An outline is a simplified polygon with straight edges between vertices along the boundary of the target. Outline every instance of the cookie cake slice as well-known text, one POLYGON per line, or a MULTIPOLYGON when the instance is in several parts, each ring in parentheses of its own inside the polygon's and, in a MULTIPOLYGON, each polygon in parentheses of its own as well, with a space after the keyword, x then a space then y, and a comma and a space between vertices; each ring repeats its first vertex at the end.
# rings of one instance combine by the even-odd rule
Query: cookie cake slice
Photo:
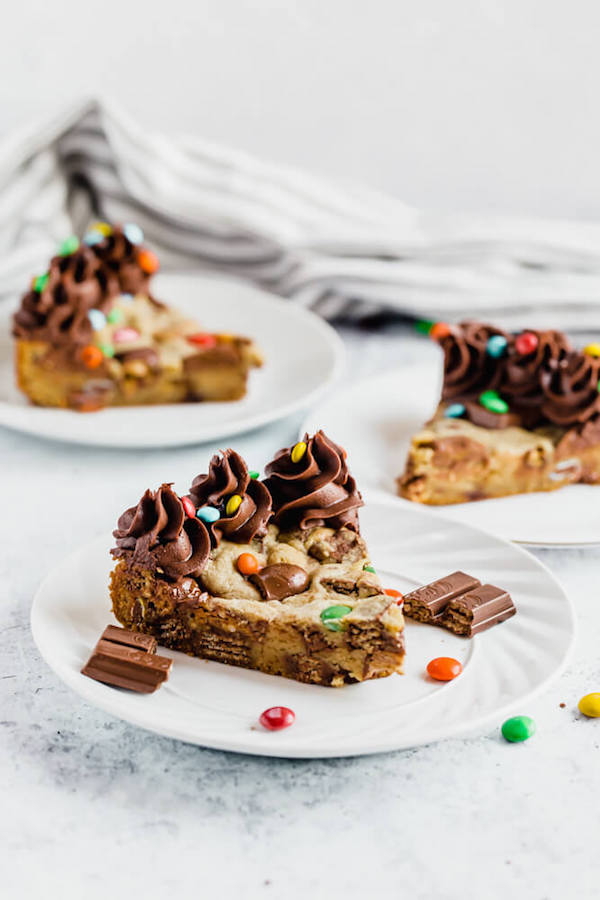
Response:
POLYGON ((146 494, 119 518, 113 555, 117 562, 110 579, 114 615, 126 628, 155 636, 160 644, 199 657, 316 684, 336 687, 401 672, 404 654, 403 615, 397 600, 383 592, 360 533, 358 510, 364 504, 346 464, 345 452, 321 432, 279 452, 266 468, 266 479, 260 480, 233 449, 212 457, 208 472, 195 478, 187 496, 179 497, 168 483, 146 494))
POLYGON ((91 412, 109 406, 173 403, 185 401, 227 401, 240 399, 245 394, 249 370, 263 363, 257 346, 246 337, 222 333, 205 333, 197 324, 151 295, 150 279, 159 266, 157 256, 143 245, 143 231, 136 225, 113 226, 98 222, 85 236, 81 244, 75 237, 65 241, 44 274, 34 278, 14 318, 16 375, 19 388, 37 405, 91 412))
POLYGON ((589 344, 582 352, 573 349, 565 335, 557 331, 524 331, 512 335, 490 325, 468 321, 455 326, 437 323, 430 332, 444 352, 444 373, 441 402, 433 418, 413 437, 404 473, 398 480, 398 492, 407 499, 435 506, 536 491, 549 491, 578 482, 593 484, 600 483, 600 344, 589 344))

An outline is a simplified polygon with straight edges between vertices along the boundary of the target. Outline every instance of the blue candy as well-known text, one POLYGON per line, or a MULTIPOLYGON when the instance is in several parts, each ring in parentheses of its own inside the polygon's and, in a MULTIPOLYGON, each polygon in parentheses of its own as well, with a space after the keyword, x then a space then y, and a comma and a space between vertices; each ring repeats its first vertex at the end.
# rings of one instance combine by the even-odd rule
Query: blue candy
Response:
POLYGON ((500 358, 505 354, 507 346, 507 339, 501 335, 493 335, 488 339, 486 347, 488 355, 494 358, 500 358))
POLYGON ((86 245, 91 246, 96 245, 100 243, 104 240, 104 236, 98 231, 92 230, 84 235, 83 241, 86 245))
POLYGON ((88 313, 88 317, 92 325, 92 328, 97 331, 105 327, 106 323, 106 316, 101 310, 97 309, 91 309, 88 313))
POLYGON ((463 416, 466 410, 465 406, 460 403, 453 403, 448 406, 444 411, 444 416, 451 418, 457 418, 463 416))
POLYGON ((127 304, 132 303, 134 299, 133 295, 129 293, 125 293, 120 295, 120 301, 127 304))
POLYGON ((143 230, 136 224, 131 223, 123 225, 123 232, 127 239, 133 244, 141 244, 144 239, 143 230))
POLYGON ((212 523, 216 521, 220 518, 220 513, 216 508, 209 506, 205 506, 198 509, 196 513, 197 518, 207 523, 212 523))

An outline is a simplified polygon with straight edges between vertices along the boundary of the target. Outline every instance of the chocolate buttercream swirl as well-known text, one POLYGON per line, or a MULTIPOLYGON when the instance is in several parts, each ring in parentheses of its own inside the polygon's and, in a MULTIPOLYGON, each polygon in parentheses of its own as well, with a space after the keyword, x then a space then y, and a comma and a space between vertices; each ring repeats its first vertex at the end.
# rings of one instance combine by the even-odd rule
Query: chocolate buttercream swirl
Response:
POLYGON ((600 396, 598 389, 600 374, 600 359, 579 352, 571 351, 563 359, 550 361, 546 369, 541 372, 541 381, 544 397, 541 413, 553 424, 566 427, 584 423, 600 413, 600 396))
POLYGON ((69 344, 86 344, 91 337, 92 329, 88 314, 93 307, 105 311, 110 305, 112 299, 118 292, 118 282, 87 245, 82 245, 70 255, 55 257, 51 260, 46 284, 41 291, 30 290, 23 298, 21 305, 13 319, 13 333, 15 337, 30 340, 44 340, 54 345, 69 344))
POLYGON ((451 327, 450 333, 440 338, 439 342, 444 352, 444 377, 442 393, 443 399, 472 399, 477 397, 484 391, 498 388, 502 378, 505 362, 503 358, 493 358, 487 352, 487 343, 489 338, 495 335, 503 336, 508 340, 508 335, 500 329, 490 325, 472 321, 466 321, 451 327))
POLYGON ((112 227, 111 233, 100 242, 91 248, 101 262, 117 277, 122 292, 135 295, 139 293, 149 295, 150 274, 144 271, 138 261, 139 252, 144 248, 132 242, 126 235, 121 226, 116 225, 112 227))
POLYGON ((214 544, 218 544, 221 538, 237 543, 248 543, 256 537, 260 538, 265 534, 272 507, 271 495, 263 483, 250 477, 246 463, 238 453, 231 449, 227 449, 222 456, 214 455, 210 463, 208 473, 195 478, 190 489, 190 498, 196 507, 208 505, 217 508, 220 513, 220 518, 210 526, 214 544), (233 513, 227 515, 226 509, 228 500, 235 495, 241 497, 241 503, 233 513))
POLYGON ((563 360, 571 349, 568 339, 562 332, 551 330, 542 331, 530 330, 537 338, 537 348, 529 354, 518 354, 512 341, 505 364, 500 390, 509 402, 512 409, 529 413, 538 410, 541 417, 541 405, 544 397, 541 378, 542 372, 551 364, 563 360))
POLYGON ((364 504, 355 482, 346 465, 345 452, 320 430, 312 438, 305 434, 303 441, 306 445, 306 450, 298 462, 293 462, 291 448, 281 449, 267 466, 265 484, 273 498, 274 522, 284 530, 297 528, 304 529, 325 525, 334 528, 346 527, 359 532, 358 508, 364 504))
POLYGON ((116 547, 111 551, 114 557, 129 557, 135 562, 153 571, 161 570, 170 581, 186 576, 198 577, 202 572, 209 557, 211 542, 207 529, 200 520, 186 516, 183 504, 169 484, 164 484, 155 492, 147 490, 137 505, 124 512, 118 520, 118 528, 112 533, 116 539, 116 547))

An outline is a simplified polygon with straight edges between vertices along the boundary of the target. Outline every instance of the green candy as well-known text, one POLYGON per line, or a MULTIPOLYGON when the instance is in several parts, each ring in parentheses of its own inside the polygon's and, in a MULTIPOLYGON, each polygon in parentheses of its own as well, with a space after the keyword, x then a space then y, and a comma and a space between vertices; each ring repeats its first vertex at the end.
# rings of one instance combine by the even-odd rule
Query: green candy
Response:
POLYGON ((123 313, 119 308, 114 308, 110 310, 107 316, 107 321, 111 324, 116 324, 123 320, 123 313))
POLYGON ((109 344, 99 344, 99 348, 105 356, 111 358, 115 356, 115 351, 113 346, 109 344))
POLYGON ((479 403, 490 412, 500 414, 509 413, 509 405, 500 397, 496 391, 492 390, 488 390, 483 392, 479 397, 479 403))
POLYGON ((376 574, 376 570, 373 566, 369 564, 365 564, 363 567, 363 571, 369 572, 375 574, 376 574))
POLYGON ((45 273, 45 274, 38 276, 34 279, 33 288, 35 292, 41 293, 47 285, 49 277, 49 273, 45 273))
POLYGON ((320 616, 323 624, 328 630, 335 631, 342 631, 342 626, 338 620, 345 616, 352 611, 352 608, 346 605, 333 605, 322 611, 320 616))
POLYGON ((249 477, 254 480, 258 479, 259 475, 259 472, 255 471, 249 471, 249 477))
POLYGON ((527 716, 515 716, 505 721, 502 726, 501 731, 504 738, 510 742, 521 742, 527 740, 535 734, 536 726, 534 720, 527 716))
POLYGON ((435 323, 433 321, 425 320, 420 320, 415 323, 414 327, 417 332, 422 334, 429 335, 432 328, 435 323))
POLYGON ((74 236, 70 236, 63 241, 60 246, 58 252, 59 256, 69 256, 77 250, 79 246, 79 240, 74 236))

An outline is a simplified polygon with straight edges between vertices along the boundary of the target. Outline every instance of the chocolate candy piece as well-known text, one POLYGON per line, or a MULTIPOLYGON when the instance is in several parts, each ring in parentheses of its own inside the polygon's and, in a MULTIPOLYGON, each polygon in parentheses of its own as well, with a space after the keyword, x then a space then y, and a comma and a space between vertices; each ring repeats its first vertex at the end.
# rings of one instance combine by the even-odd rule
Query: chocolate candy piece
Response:
POLYGON ((82 674, 106 684, 144 693, 153 693, 168 677, 173 660, 156 655, 157 641, 151 636, 132 632, 113 626, 108 626, 98 642, 90 658, 82 670, 82 674))
POLYGON ((478 403, 469 401, 465 404, 468 419, 475 425, 490 429, 501 429, 513 426, 518 426, 522 425, 522 420, 521 416, 513 412, 508 412, 500 413, 492 411, 478 403))
POLYGON ((282 600, 290 596, 301 593, 307 589, 309 582, 309 577, 305 570, 298 566, 289 564, 274 564, 263 568, 258 572, 250 576, 250 580, 257 586, 264 600, 282 600))
POLYGON ((440 622, 445 627, 457 634, 470 637, 513 616, 516 612, 515 606, 509 594, 500 588, 487 584, 452 599, 447 605, 440 622))
POLYGON ((405 595, 403 611, 405 615, 418 621, 430 623, 439 623, 449 601, 481 585, 481 581, 461 571, 457 571, 445 577, 413 591, 405 595))

